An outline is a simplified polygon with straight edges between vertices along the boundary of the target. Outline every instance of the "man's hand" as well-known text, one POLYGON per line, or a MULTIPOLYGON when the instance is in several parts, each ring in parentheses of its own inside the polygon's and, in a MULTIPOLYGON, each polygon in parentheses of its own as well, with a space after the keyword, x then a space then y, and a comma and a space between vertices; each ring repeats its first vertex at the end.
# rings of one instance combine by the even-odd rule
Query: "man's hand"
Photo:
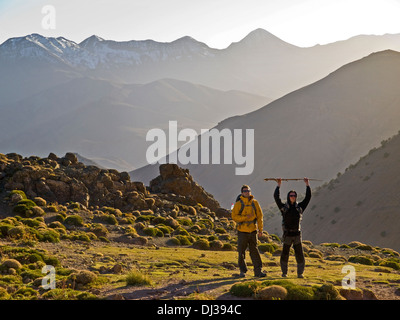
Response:
POLYGON ((262 231, 258 231, 258 237, 260 237, 264 234, 263 233, 262 231))
POLYGON ((281 178, 278 178, 275 180, 280 188, 282 181, 282 179, 281 178))
POLYGON ((308 185, 309 187, 309 179, 305 177, 304 179, 303 179, 307 187, 308 185))

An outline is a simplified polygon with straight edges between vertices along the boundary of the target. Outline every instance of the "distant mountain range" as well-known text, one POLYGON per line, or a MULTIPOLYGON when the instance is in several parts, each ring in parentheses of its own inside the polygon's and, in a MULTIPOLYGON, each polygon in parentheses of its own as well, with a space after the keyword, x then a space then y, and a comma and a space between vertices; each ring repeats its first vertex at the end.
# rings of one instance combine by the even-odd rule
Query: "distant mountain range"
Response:
POLYGON ((151 40, 118 42, 93 36, 79 43, 63 38, 49 38, 36 34, 7 40, 0 47, 0 68, 2 63, 21 65, 25 68, 31 63, 50 64, 57 72, 81 74, 92 77, 127 83, 147 83, 166 78, 171 78, 203 85, 224 91, 231 90, 244 91, 274 99, 318 80, 345 64, 363 57, 373 52, 389 49, 400 51, 400 35, 360 36, 326 45, 307 48, 301 48, 285 42, 263 29, 256 29, 238 43, 232 43, 228 48, 220 50, 211 48, 205 44, 187 36, 168 43, 162 43, 151 40))
POLYGON ((195 129, 212 127, 226 118, 251 112, 292 91, 319 80, 344 64, 361 58, 373 52, 387 49, 400 50, 400 35, 361 36, 328 45, 300 48, 287 43, 264 30, 258 28, 240 41, 222 50, 214 49, 187 36, 169 43, 162 43, 150 40, 121 42, 106 40, 93 36, 79 43, 61 37, 49 38, 36 34, 9 39, 0 45, 0 149, 4 152, 14 152, 46 156, 51 152, 63 153, 73 151, 95 160, 100 165, 121 170, 129 170, 145 165, 146 133, 149 128, 165 128, 169 120, 177 120, 180 126, 195 129))
MULTIPOLYGON (((276 183, 262 181, 267 177, 310 177, 328 181, 374 147, 379 146, 381 141, 396 134, 400 128, 400 94, 398 87, 400 80, 400 53, 389 50, 377 53, 343 66, 323 79, 274 101, 268 105, 248 114, 227 119, 216 126, 219 131, 226 129, 254 129, 255 133, 254 171, 251 175, 245 176, 234 175, 237 164, 190 164, 185 166, 200 184, 207 188, 223 206, 229 208, 242 184, 250 184, 253 193, 264 206, 273 202, 272 194, 276 183)), ((157 175, 157 168, 149 165, 132 173, 133 178, 146 182, 157 175)), ((287 184, 287 187, 301 190, 305 185, 301 183, 287 184)), ((313 183, 314 188, 319 183, 313 183)))

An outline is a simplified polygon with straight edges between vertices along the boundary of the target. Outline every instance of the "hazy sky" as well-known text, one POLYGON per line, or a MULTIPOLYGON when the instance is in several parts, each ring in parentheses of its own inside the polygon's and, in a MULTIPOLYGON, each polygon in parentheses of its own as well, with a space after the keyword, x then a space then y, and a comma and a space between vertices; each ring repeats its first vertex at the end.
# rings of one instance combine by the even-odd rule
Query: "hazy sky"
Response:
POLYGON ((132 40, 153 39, 157 41, 169 42, 188 35, 215 48, 226 48, 230 43, 239 41, 254 29, 263 28, 287 42, 300 46, 312 46, 316 44, 323 44, 346 39, 359 34, 373 34, 400 33, 400 0, 95 0, 0 0, 0 43, 11 37, 16 37, 38 32, 45 36, 60 36, 79 42, 94 34, 107 39, 120 40, 132 40), (43 20, 50 17, 55 23, 55 30, 42 27, 43 20), (42 13, 44 5, 51 5, 55 10, 55 15, 48 16, 48 12, 42 13))

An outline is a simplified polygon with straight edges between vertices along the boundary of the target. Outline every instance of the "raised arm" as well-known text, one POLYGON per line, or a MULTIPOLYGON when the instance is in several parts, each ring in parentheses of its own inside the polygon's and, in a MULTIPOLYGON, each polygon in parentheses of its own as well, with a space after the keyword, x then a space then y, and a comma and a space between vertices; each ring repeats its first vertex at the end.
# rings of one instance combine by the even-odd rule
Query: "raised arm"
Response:
POLYGON ((280 197, 280 188, 282 180, 281 179, 277 179, 277 184, 278 184, 274 192, 274 198, 277 205, 280 210, 284 205, 281 200, 280 197))
POLYGON ((299 205, 302 209, 304 211, 308 205, 311 199, 311 188, 309 184, 309 179, 305 178, 304 177, 304 181, 306 184, 306 193, 305 197, 302 202, 299 203, 299 205))

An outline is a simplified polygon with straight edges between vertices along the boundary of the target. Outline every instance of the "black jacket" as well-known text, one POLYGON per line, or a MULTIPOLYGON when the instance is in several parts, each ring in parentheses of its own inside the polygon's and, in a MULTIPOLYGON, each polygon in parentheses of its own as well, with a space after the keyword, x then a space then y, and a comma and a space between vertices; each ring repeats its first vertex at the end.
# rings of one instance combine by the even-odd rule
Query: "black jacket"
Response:
POLYGON ((308 205, 310 201, 311 197, 311 189, 308 185, 306 188, 306 195, 303 201, 299 203, 291 204, 290 205, 289 194, 294 191, 289 192, 287 196, 287 201, 285 204, 281 202, 280 195, 280 189, 278 185, 274 193, 274 198, 276 203, 282 214, 283 219, 282 223, 284 231, 293 232, 300 231, 300 223, 302 214, 308 205))

